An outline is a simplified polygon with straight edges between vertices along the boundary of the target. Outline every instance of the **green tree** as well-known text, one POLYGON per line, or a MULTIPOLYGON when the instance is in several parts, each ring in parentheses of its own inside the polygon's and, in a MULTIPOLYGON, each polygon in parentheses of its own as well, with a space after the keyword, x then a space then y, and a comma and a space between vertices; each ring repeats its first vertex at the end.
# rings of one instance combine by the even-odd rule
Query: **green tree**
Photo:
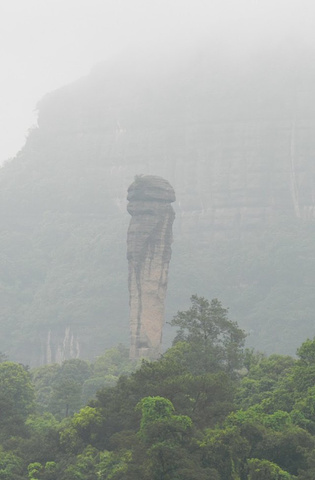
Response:
POLYGON ((73 464, 67 465, 65 472, 62 478, 65 480, 79 480, 83 479, 92 480, 97 480, 100 478, 105 478, 107 477, 102 477, 96 474, 96 471, 98 471, 99 452, 95 448, 88 446, 84 451, 76 456, 73 464))
POLYGON ((98 478, 99 479, 109 480, 124 479, 126 478, 126 474, 128 470, 128 465, 131 461, 132 457, 131 451, 126 450, 119 452, 109 452, 107 451, 101 452, 99 465, 97 466, 98 478))
POLYGON ((261 356, 257 362, 252 362, 246 376, 242 379, 237 392, 237 401, 239 407, 246 408, 252 405, 261 403, 264 400, 264 405, 269 411, 284 410, 292 406, 293 399, 287 383, 285 383, 295 364, 295 360, 291 357, 273 354, 266 358, 261 356))
POLYGON ((11 362, 0 363, 0 437, 4 438, 8 435, 20 434, 24 425, 24 422, 27 416, 32 410, 34 406, 33 402, 34 398, 34 393, 29 374, 23 366, 19 364, 11 362))
POLYGON ((307 365, 315 365, 315 338, 314 336, 313 340, 307 339, 297 350, 297 354, 301 361, 303 363, 307 365))
POLYGON ((76 453, 82 449, 87 444, 93 445, 97 440, 98 431, 102 428, 102 417, 98 409, 86 406, 77 413, 74 414, 69 424, 66 424, 65 428, 60 431, 60 440, 61 444, 65 450, 76 453))
POLYGON ((61 365, 54 364, 38 368, 32 371, 32 377, 35 387, 36 395, 36 399, 40 407, 41 411, 48 411, 56 415, 61 419, 68 416, 78 410, 83 405, 82 396, 82 387, 84 383, 92 374, 91 366, 85 361, 78 359, 65 360, 61 365))
POLYGON ((28 465, 28 476, 29 480, 40 480, 42 471, 43 471, 43 467, 41 463, 37 462, 33 462, 28 465))
POLYGON ((42 412, 46 412, 50 410, 50 403, 55 381, 60 368, 60 364, 52 364, 39 367, 31 370, 32 383, 33 383, 35 391, 35 397, 38 409, 42 412))
POLYGON ((0 480, 19 480, 24 478, 22 475, 22 459, 17 456, 11 452, 4 452, 0 447, 0 480))
POLYGON ((247 439, 242 436, 239 430, 234 426, 228 426, 224 429, 218 428, 210 429, 206 429, 200 445, 202 456, 202 464, 218 472, 218 478, 223 479, 240 480, 242 472, 244 474, 244 465, 250 449, 250 445, 247 439))
POLYGON ((159 396, 154 397, 144 397, 138 404, 136 408, 140 410, 142 414, 139 435, 147 449, 148 464, 147 465, 151 478, 158 480, 169 480, 173 479, 176 472, 185 462, 186 453, 185 448, 185 441, 188 433, 192 426, 192 422, 189 417, 182 415, 175 415, 174 407, 171 401, 159 396))
POLYGON ((82 389, 82 400, 86 403, 95 396, 95 393, 102 388, 106 386, 114 386, 117 382, 119 376, 131 374, 135 370, 136 364, 135 362, 129 359, 129 349, 120 343, 119 345, 105 351, 105 353, 97 358, 92 366, 92 374, 84 383, 82 389))
POLYGON ((263 460, 252 458, 247 461, 248 467, 248 480, 293 480, 298 478, 281 469, 278 465, 267 460, 263 460))
POLYGON ((236 323, 228 319, 228 309, 224 308, 218 299, 214 299, 209 302, 206 298, 193 295, 191 299, 192 306, 186 311, 180 311, 175 315, 170 323, 172 326, 179 327, 174 342, 185 341, 193 346, 190 355, 191 364, 194 365, 195 372, 202 373, 211 371, 224 370, 231 374, 242 366, 242 357, 245 335, 244 331, 240 329, 236 323))
POLYGON ((74 380, 70 379, 61 379, 55 386, 51 398, 50 403, 50 407, 53 413, 57 415, 60 418, 67 417, 72 414, 80 408, 81 404, 81 385, 74 380))
POLYGON ((315 337, 313 340, 307 339, 297 350, 297 354, 299 358, 291 372, 291 383, 293 388, 295 392, 295 396, 298 397, 298 396, 303 397, 309 388, 313 387, 315 383, 315 337))

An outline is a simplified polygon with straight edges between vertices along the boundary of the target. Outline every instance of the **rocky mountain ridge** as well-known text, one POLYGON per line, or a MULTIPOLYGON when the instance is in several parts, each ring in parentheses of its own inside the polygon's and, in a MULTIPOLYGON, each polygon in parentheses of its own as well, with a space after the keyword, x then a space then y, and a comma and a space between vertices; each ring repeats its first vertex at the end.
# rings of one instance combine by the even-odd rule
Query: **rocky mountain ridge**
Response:
MULTIPOLYGON (((267 351, 291 351, 307 337, 313 335, 314 231, 315 73, 312 60, 314 52, 290 55, 282 51, 263 54, 240 60, 222 57, 205 50, 176 60, 169 69, 160 63, 150 70, 145 63, 129 60, 100 66, 78 82, 47 95, 39 104, 38 127, 31 131, 23 150, 0 170, 2 233, 0 239, 1 262, 0 293, 3 309, 0 315, 1 349, 15 360, 35 365, 73 356, 92 357, 118 341, 128 342, 128 309, 126 239, 129 218, 126 209, 126 192, 135 175, 158 175, 168 180, 176 191, 173 255, 166 312, 168 318, 185 307, 192 292, 210 298, 217 297, 231 309, 231 315, 249 334, 249 344, 267 351)), ((166 345, 172 335, 165 330, 166 345)))

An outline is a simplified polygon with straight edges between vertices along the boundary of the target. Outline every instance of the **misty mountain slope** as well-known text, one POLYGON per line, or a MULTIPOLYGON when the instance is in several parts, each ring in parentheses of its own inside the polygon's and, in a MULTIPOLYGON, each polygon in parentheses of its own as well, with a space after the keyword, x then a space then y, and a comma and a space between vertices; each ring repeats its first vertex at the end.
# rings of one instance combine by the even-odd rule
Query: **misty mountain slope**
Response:
MULTIPOLYGON (((161 175, 171 183, 176 193, 173 254, 171 259, 166 318, 187 306, 192 292, 211 298, 218 296, 230 309, 230 316, 250 333, 248 343, 262 350, 292 353, 306 337, 315 335, 314 321, 315 301, 312 290, 315 278, 315 171, 315 70, 310 61, 315 52, 259 54, 255 57, 221 58, 205 50, 172 58, 142 59, 130 57, 96 67, 89 76, 47 95, 39 104, 38 128, 32 130, 22 151, 0 170, 1 203, 0 268, 0 349, 14 359, 35 365, 77 356, 92 358, 114 343, 127 342, 129 337, 126 244, 129 216, 126 210, 126 191, 136 174, 161 175)), ((169 342, 172 334, 166 327, 165 342, 169 342)))

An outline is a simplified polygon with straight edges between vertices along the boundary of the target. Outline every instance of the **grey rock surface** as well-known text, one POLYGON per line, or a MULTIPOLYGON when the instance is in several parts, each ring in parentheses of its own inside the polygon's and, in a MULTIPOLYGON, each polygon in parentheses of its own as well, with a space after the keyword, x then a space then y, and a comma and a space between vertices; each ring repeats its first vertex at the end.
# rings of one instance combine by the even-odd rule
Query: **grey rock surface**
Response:
POLYGON ((129 274, 128 278, 130 314, 130 358, 135 359, 143 357, 154 359, 158 357, 161 351, 165 309, 165 302, 167 289, 169 264, 171 257, 172 227, 175 216, 171 203, 175 201, 175 193, 169 182, 159 176, 147 175, 145 176, 138 176, 128 189, 128 211, 132 217, 129 226, 127 238, 127 254, 129 274))

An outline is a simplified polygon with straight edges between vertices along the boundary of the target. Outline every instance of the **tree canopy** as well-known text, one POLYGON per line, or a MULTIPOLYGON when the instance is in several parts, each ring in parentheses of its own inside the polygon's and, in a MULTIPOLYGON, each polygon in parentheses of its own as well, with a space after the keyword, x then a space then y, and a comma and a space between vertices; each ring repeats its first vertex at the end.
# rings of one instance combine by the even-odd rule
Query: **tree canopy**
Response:
POLYGON ((245 336, 245 332, 238 327, 237 323, 228 319, 228 309, 223 307, 221 303, 218 299, 212 299, 211 302, 204 298, 194 295, 191 298, 191 307, 186 311, 180 311, 175 315, 170 323, 172 326, 179 327, 173 343, 175 344, 180 341, 185 341, 189 343, 192 348, 190 352, 191 359, 196 365, 196 372, 206 372, 211 371, 224 370, 231 373, 242 366, 242 351, 244 344, 245 336))
POLYGON ((315 476, 315 374, 313 353, 315 340, 306 340, 298 350, 297 358, 278 355, 267 356, 250 350, 242 353, 244 334, 228 317, 228 313, 218 300, 208 301, 201 297, 193 296, 191 309, 174 317, 179 329, 174 345, 155 361, 144 360, 133 373, 122 346, 108 351, 93 364, 77 360, 67 361, 62 364, 43 367, 30 372, 24 366, 10 362, 0 363, 0 479, 7 480, 263 480, 313 480, 315 476), (81 387, 95 376, 103 382, 101 389, 84 406, 73 386, 81 387), (233 358, 237 358, 236 365, 228 367, 233 358), (229 358, 231 344, 236 350, 229 358), (244 360, 242 371, 235 371, 244 360), (111 375, 111 383, 107 382, 107 375, 111 375))

